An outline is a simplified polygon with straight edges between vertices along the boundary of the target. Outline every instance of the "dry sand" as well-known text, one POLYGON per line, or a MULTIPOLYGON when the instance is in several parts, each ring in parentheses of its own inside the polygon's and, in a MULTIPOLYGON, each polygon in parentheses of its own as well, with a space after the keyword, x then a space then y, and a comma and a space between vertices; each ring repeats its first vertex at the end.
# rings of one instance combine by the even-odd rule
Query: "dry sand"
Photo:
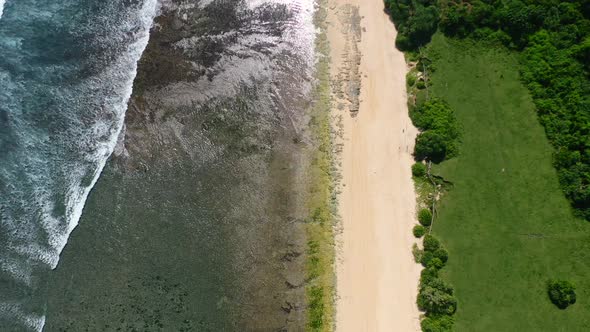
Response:
POLYGON ((407 112, 405 80, 407 69, 403 54, 394 47, 396 30, 383 10, 383 0, 328 0, 328 33, 331 49, 334 98, 338 101, 334 112, 342 115, 342 134, 343 144, 341 158, 342 185, 339 204, 343 230, 338 239, 337 291, 336 331, 419 331, 419 310, 415 307, 420 267, 413 259, 411 249, 414 239, 411 231, 415 221, 415 193, 411 178, 412 150, 417 131, 412 125, 407 112), (355 89, 360 84, 360 97, 355 89))

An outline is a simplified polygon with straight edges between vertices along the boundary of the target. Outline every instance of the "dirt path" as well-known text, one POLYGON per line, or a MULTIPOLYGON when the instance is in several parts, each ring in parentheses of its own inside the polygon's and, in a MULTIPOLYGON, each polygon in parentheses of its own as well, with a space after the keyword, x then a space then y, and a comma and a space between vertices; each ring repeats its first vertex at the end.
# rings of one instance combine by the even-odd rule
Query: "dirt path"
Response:
POLYGON ((383 10, 383 0, 329 0, 329 37, 331 48, 333 85, 337 111, 342 115, 343 140, 342 159, 342 192, 340 196, 340 212, 342 219, 342 233, 339 237, 337 276, 337 331, 419 331, 419 312, 415 304, 420 268, 413 260, 411 248, 414 241, 411 230, 415 222, 415 196, 411 175, 413 142, 417 131, 412 125, 407 113, 405 79, 407 69, 403 54, 394 48, 396 30, 383 10))

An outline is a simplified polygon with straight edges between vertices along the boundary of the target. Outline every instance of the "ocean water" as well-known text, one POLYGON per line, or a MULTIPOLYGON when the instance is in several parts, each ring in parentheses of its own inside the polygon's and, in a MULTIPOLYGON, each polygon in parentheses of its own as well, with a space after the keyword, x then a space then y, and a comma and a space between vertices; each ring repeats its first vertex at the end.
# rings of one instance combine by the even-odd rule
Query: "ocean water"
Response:
POLYGON ((302 186, 309 139, 306 132, 313 82, 315 28, 313 24, 315 0, 8 0, 0 4, 0 145, 0 331, 100 331, 104 330, 185 331, 300 330, 304 323, 303 276, 302 186))
POLYGON ((38 271, 54 269, 71 232, 77 225, 86 199, 114 148, 118 134, 122 127, 126 108, 136 71, 136 65, 148 41, 150 27, 157 10, 157 0, 120 1, 116 0, 9 0, 1 3, 0 36, 0 240, 0 324, 1 330, 24 328, 40 330, 44 324, 42 299, 35 298, 40 285, 36 276, 38 271))

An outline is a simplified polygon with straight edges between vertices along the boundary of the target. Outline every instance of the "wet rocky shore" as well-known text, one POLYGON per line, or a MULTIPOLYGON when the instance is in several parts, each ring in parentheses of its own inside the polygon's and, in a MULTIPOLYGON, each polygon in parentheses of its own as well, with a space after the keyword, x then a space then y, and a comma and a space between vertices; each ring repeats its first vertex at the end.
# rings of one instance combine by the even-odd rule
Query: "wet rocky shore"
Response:
POLYGON ((88 200, 81 220, 63 253, 58 267, 47 279, 47 312, 46 331, 160 331, 295 331, 304 329, 306 323, 305 296, 305 197, 310 139, 307 132, 308 111, 312 102, 311 91, 313 76, 313 40, 299 40, 288 37, 301 32, 301 19, 314 14, 297 2, 199 1, 172 0, 165 3, 153 27, 149 44, 141 59, 119 144, 88 200))

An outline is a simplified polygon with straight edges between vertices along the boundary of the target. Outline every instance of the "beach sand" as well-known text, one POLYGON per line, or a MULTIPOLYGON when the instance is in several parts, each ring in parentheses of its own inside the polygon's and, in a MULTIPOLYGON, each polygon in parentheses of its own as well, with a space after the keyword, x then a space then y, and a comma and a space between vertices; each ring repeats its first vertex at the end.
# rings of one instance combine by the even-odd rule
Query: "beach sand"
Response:
POLYGON ((328 35, 331 49, 332 65, 331 71, 335 103, 334 113, 342 115, 338 123, 342 138, 341 168, 342 178, 340 200, 341 231, 338 236, 336 326, 336 331, 420 331, 419 322, 420 313, 416 305, 416 299, 420 268, 413 260, 411 249, 416 240, 412 237, 412 228, 415 224, 415 192, 411 177, 412 151, 417 132, 409 119, 406 101, 405 77, 407 69, 403 54, 394 46, 396 32, 393 24, 384 12, 383 0, 328 0, 328 35))

